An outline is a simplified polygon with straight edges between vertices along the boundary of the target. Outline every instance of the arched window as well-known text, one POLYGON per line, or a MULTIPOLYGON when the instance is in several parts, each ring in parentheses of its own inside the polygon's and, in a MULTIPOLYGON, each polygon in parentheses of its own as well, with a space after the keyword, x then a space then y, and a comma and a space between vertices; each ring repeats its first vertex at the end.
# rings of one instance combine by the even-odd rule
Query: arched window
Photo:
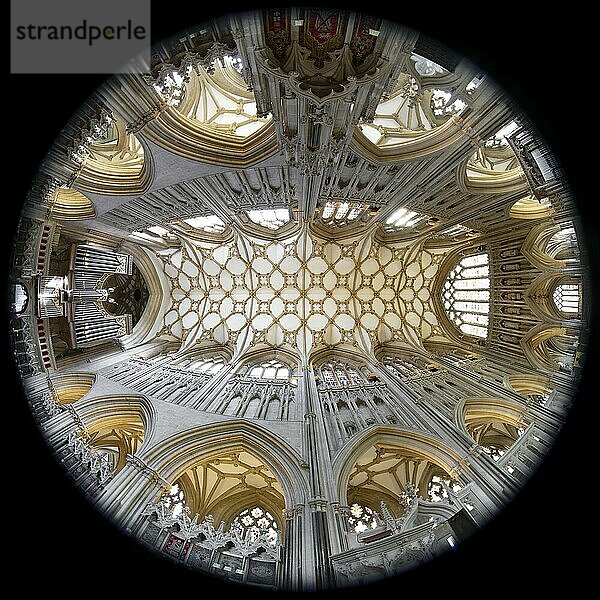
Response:
POLYGON ((465 257, 453 268, 444 284, 442 295, 442 301, 445 309, 451 321, 456 324, 463 333, 483 338, 487 337, 490 306, 489 258, 487 253, 483 253, 465 257))
POLYGON ((160 501, 170 512, 174 516, 181 514, 185 505, 184 493, 177 482, 170 487, 169 491, 162 496, 160 501))
POLYGON ((319 366, 319 370, 324 384, 332 386, 338 386, 357 385, 365 382, 365 378, 359 369, 339 360, 331 359, 319 366))
POLYGON ((221 369, 222 369, 226 362, 224 358, 219 356, 215 356, 211 357, 205 357, 201 359, 194 361, 189 365, 189 369, 198 372, 205 373, 209 375, 212 375, 216 373, 221 369))
POLYGON ((290 221, 290 212, 288 208, 282 207, 283 208, 265 209, 255 209, 246 211, 249 218, 252 222, 261 226, 275 231, 290 221))
POLYGON ((458 483, 452 480, 448 475, 433 475, 429 482, 427 492, 429 500, 433 502, 440 502, 449 498, 448 490, 455 492, 461 491, 462 487, 458 483))
POLYGON ((341 227, 356 221, 369 208, 368 204, 361 202, 341 200, 328 200, 323 207, 321 213, 321 220, 327 225, 333 227, 341 227))
POLYGON ((231 528, 238 528, 248 533, 251 540, 258 538, 261 533, 265 533, 269 544, 275 546, 279 538, 279 533, 278 526, 273 516, 266 510, 258 505, 253 508, 244 510, 232 520, 231 528))
POLYGON ((12 311, 16 314, 20 314, 24 311, 27 306, 28 300, 28 294, 26 288, 22 284, 18 283, 13 286, 12 303, 12 311))
POLYGON ((368 529, 375 529, 379 524, 379 515, 369 507, 354 502, 350 508, 350 514, 348 518, 348 522, 352 530, 357 533, 360 533, 368 529))
POLYGON ((225 223, 217 216, 213 214, 210 215, 200 216, 184 219, 184 222, 191 226, 193 228, 208 233, 220 234, 226 229, 225 223))
POLYGON ((386 221, 384 226, 385 230, 390 232, 405 229, 410 229, 416 226, 416 225, 429 218, 427 215, 416 212, 403 207, 396 210, 386 221))
POLYGON ((580 308, 580 288, 579 284, 560 284, 555 289, 553 293, 553 300, 558 310, 571 316, 578 316, 580 308))
POLYGON ((254 378, 267 379, 289 380, 291 376, 292 372, 291 368, 287 365, 275 359, 265 361, 259 364, 250 366, 246 372, 246 376, 254 378))
POLYGON ((400 379, 404 379, 422 374, 426 369, 431 372, 436 367, 427 368, 426 362, 421 359, 414 359, 410 361, 404 360, 397 356, 393 355, 385 355, 382 360, 384 367, 394 375, 400 379))

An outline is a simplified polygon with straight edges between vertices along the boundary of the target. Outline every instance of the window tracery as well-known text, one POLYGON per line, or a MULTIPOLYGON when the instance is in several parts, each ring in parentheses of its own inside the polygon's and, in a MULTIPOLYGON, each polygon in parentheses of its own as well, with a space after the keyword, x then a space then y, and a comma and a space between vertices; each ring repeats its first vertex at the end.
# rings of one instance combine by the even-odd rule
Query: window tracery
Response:
POLYGON ((380 518, 377 512, 373 511, 370 507, 356 503, 353 503, 350 508, 350 513, 348 517, 348 524, 355 533, 360 533, 368 529, 375 529, 379 524, 380 518))
POLYGON ((481 253, 463 258, 451 271, 444 284, 442 294, 442 301, 449 318, 465 334, 483 338, 487 337, 490 307, 489 257, 487 253, 481 253))
POLYGON ((288 208, 277 208, 273 209, 256 209, 245 211, 251 221, 256 224, 271 230, 277 230, 290 221, 290 212, 288 208))
POLYGON ((292 371, 289 366, 275 359, 271 359, 263 362, 257 365, 251 366, 247 370, 246 375, 247 377, 263 379, 272 379, 287 380, 291 379, 292 371))
POLYGON ((457 482, 452 480, 449 476, 442 474, 432 475, 427 487, 427 497, 433 502, 441 502, 449 499, 449 490, 452 492, 458 492, 463 488, 457 482))
POLYGON ((358 385, 364 383, 366 379, 359 369, 343 361, 335 359, 331 359, 317 367, 321 378, 322 383, 327 386, 339 386, 358 385))
POLYGON ((253 540, 257 539, 261 533, 265 533, 269 544, 275 546, 279 539, 279 532, 277 523, 272 514, 260 506, 257 506, 243 510, 232 520, 231 528, 236 527, 240 529, 253 540))
POLYGON ((341 227, 354 222, 360 217, 369 209, 369 205, 363 202, 355 202, 343 200, 328 200, 324 205, 321 211, 321 220, 327 225, 331 227, 341 227))
POLYGON ((580 297, 581 293, 579 284, 562 283, 558 285, 553 292, 553 300, 558 310, 571 316, 579 314, 580 310, 580 297))

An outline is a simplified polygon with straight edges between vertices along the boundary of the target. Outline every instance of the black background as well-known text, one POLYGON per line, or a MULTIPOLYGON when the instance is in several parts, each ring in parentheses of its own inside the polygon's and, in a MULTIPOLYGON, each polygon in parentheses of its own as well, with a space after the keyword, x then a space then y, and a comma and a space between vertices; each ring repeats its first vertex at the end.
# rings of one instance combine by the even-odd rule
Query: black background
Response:
MULTIPOLYGON (((565 15, 543 10, 532 14, 518 12, 513 4, 481 4, 463 3, 435 12, 428 2, 412 10, 407 4, 393 12, 380 1, 357 6, 331 3, 327 5, 366 11, 400 22, 443 42, 487 70, 532 119, 561 160, 577 199, 584 226, 587 251, 592 262, 594 287, 597 281, 599 250, 596 207, 597 197, 592 180, 598 168, 593 147, 598 125, 597 95, 591 90, 598 76, 591 19, 574 5, 565 15)), ((563 580, 577 587, 591 581, 592 549, 597 511, 590 484, 597 482, 597 469, 592 452, 592 405, 599 396, 594 386, 598 330, 595 317, 590 330, 590 348, 578 396, 554 449, 525 489, 495 520, 452 553, 402 577, 373 586, 376 592, 438 594, 518 594, 554 590, 563 580)), ((2 540, 8 555, 6 579, 19 583, 21 594, 39 584, 70 597, 80 593, 93 595, 117 592, 158 594, 206 590, 211 581, 152 555, 105 521, 73 488, 48 451, 21 395, 10 356, 7 350, 3 421, 4 461, 4 490, 2 540)), ((65 123, 105 77, 93 75, 9 75, 5 93, 4 147, 11 149, 4 173, 6 222, 3 240, 3 267, 7 268, 11 239, 23 199, 42 158, 65 123)), ((152 12, 152 42, 218 14, 254 6, 230 2, 211 5, 153 1, 152 12)))

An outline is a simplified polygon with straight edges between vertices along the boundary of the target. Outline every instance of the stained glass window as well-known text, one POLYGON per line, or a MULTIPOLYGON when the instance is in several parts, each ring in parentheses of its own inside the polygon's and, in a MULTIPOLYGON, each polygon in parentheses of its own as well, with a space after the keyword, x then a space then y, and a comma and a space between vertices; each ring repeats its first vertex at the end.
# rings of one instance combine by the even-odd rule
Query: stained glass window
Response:
POLYGON ((445 309, 451 321, 455 323, 461 331, 467 334, 483 338, 487 337, 490 305, 489 256, 485 253, 464 257, 451 271, 444 285, 442 293, 442 301, 445 309))

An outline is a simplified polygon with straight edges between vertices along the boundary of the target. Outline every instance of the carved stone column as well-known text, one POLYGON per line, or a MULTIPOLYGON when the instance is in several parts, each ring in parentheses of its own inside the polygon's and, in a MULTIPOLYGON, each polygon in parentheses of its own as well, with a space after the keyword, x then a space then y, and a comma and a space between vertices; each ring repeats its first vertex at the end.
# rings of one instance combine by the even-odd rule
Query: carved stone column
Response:
POLYGON ((130 531, 148 503, 156 501, 160 491, 170 485, 158 473, 146 465, 143 460, 132 455, 127 455, 127 464, 107 485, 105 491, 98 497, 96 505, 106 516, 122 526, 125 530, 130 531))

